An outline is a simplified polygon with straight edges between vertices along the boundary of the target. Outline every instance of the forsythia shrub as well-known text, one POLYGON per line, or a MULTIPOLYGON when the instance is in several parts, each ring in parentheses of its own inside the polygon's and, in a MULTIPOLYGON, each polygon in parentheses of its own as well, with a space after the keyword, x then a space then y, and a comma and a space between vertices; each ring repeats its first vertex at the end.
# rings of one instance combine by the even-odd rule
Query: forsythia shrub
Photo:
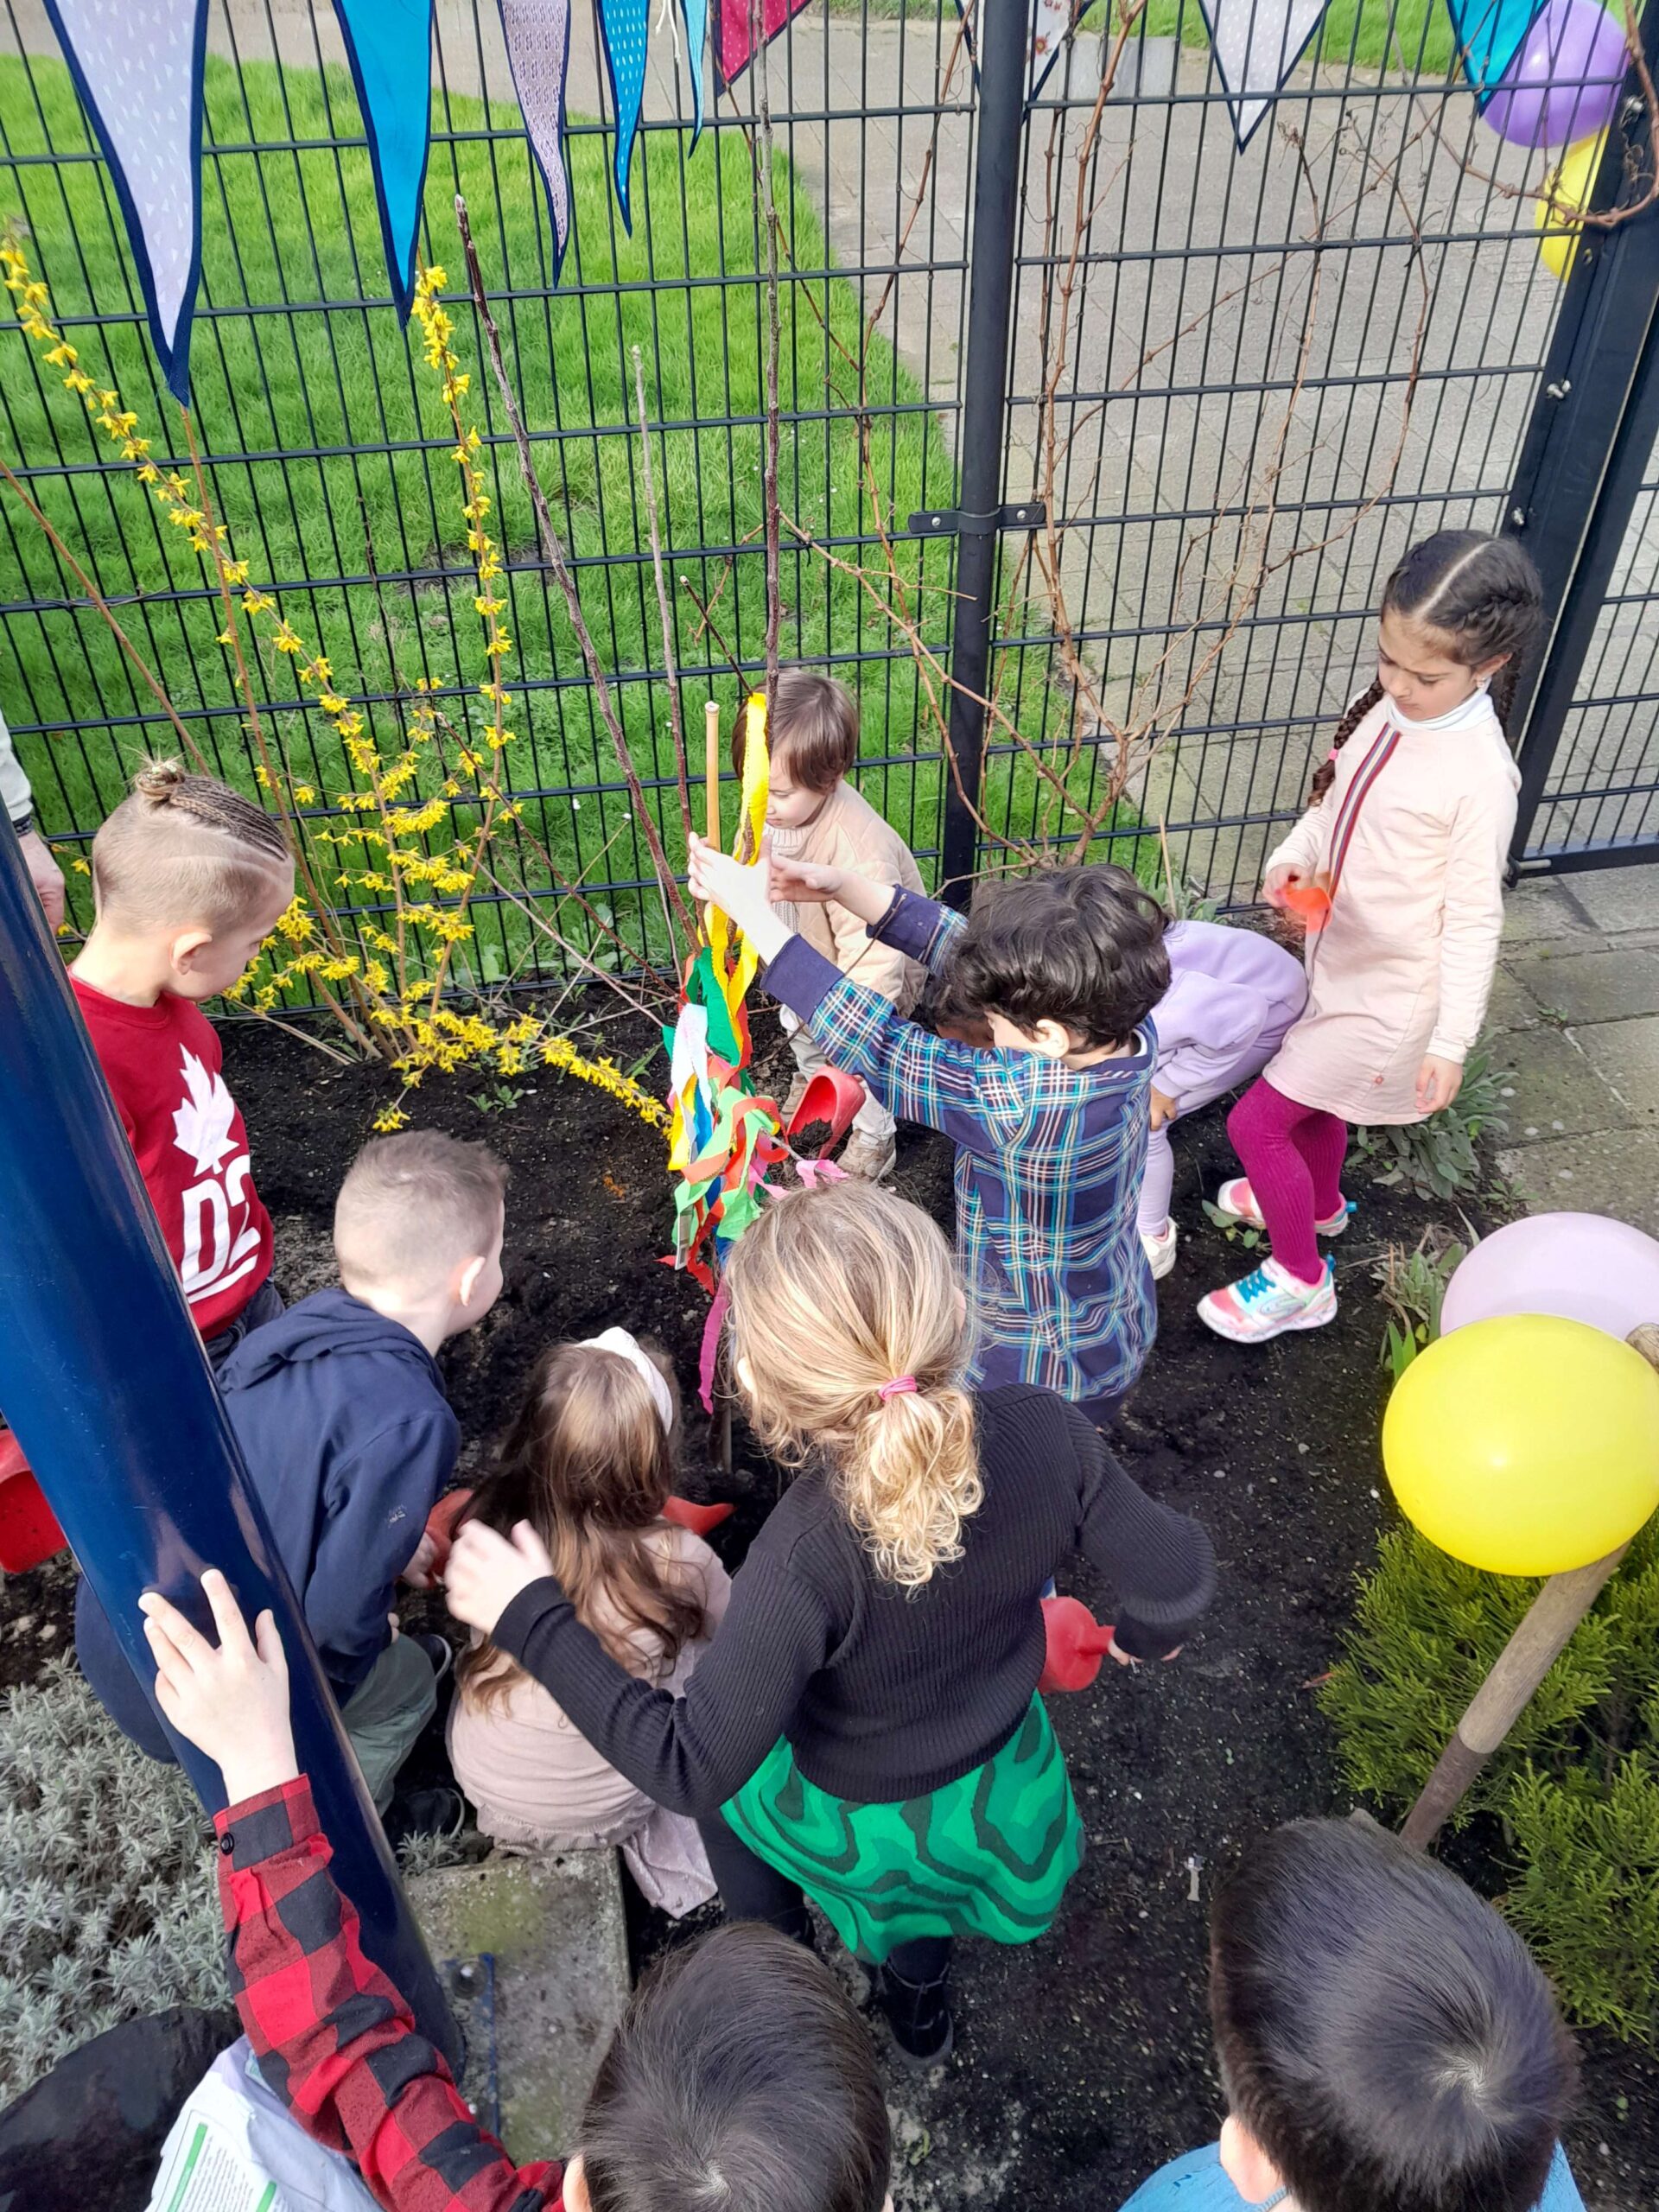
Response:
MULTIPOLYGON (((1659 2029, 1659 1535, 1649 1525, 1454 1816, 1496 1815, 1512 1858, 1512 1882, 1499 1903, 1536 1951, 1575 2019, 1648 2039, 1659 2029)), ((1452 1560, 1411 1530, 1384 1536, 1376 1572, 1363 1579, 1344 1658, 1319 1694, 1339 1733, 1343 1772, 1353 1788, 1397 1816, 1414 1801, 1466 1705, 1540 1587, 1536 1581, 1486 1575, 1452 1560)))

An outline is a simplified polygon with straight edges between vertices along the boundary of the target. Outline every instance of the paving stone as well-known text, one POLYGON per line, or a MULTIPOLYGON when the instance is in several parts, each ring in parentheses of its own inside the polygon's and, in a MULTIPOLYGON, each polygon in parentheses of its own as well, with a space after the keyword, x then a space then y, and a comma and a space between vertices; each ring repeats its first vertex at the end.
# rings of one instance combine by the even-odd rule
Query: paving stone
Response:
POLYGON ((1504 909, 1504 938, 1506 944, 1523 944, 1536 939, 1587 936, 1586 924, 1567 900, 1559 879, 1531 879, 1522 883, 1506 895, 1504 909))
POLYGON ((411 1904, 433 1956, 461 1958, 488 1953, 496 1961, 496 2012, 502 2137, 516 2160, 558 2156, 568 2151, 597 2069, 627 2000, 630 1987, 623 1904, 616 1853, 607 1849, 522 1858, 494 1856, 477 1866, 419 1877, 409 1883, 411 1904))
POLYGON ((1647 1014, 1632 1019, 1586 1027, 1579 1039, 1592 1066, 1624 1103, 1632 1116, 1643 1123, 1659 1122, 1659 1015, 1647 1014))
POLYGON ((1501 963, 1495 976, 1487 1012, 1486 1027, 1503 1033, 1533 1027, 1540 1020, 1538 1003, 1508 966, 1501 963))
POLYGON ((1612 932, 1659 927, 1659 866, 1619 868, 1578 874, 1564 880, 1570 894, 1599 930, 1612 932))
POLYGON ((1548 1141, 1556 1136, 1628 1127, 1634 1116, 1589 1063, 1573 1039, 1541 1023, 1535 1029, 1516 1034, 1502 1056, 1513 1065, 1512 1095, 1505 1098, 1503 1109, 1509 1121, 1508 1140, 1512 1145, 1548 1141))
POLYGON ((1599 1212, 1619 1217, 1649 1234, 1659 1236, 1659 1132, 1647 1129, 1565 1138, 1508 1149, 1497 1154, 1498 1172, 1520 1192, 1532 1213, 1561 1211, 1599 1212))
POLYGON ((1507 968, 1543 1009, 1560 1015, 1570 1027, 1622 1021, 1630 1018, 1659 1014, 1659 952, 1619 947, 1605 950, 1548 952, 1523 959, 1510 959, 1507 968))

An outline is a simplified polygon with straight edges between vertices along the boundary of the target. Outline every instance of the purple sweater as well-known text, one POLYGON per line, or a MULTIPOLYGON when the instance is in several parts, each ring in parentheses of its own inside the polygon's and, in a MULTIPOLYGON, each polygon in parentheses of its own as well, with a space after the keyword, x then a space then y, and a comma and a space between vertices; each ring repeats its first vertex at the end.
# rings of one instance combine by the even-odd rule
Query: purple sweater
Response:
POLYGON ((1265 1039, 1269 1053, 1302 1011, 1308 990, 1301 963, 1284 948, 1253 931, 1197 921, 1179 921, 1168 927, 1165 941, 1172 971, 1171 987, 1152 1012, 1157 1042, 1153 1084, 1179 1105, 1212 1096, 1232 1081, 1230 1071, 1247 1048, 1265 1039))

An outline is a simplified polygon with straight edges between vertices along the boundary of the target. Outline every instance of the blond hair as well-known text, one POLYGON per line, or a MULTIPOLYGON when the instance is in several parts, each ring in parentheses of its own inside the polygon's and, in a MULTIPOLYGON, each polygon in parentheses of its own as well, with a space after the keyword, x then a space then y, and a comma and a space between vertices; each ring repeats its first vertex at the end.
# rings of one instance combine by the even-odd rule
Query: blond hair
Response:
POLYGON ((779 1198, 747 1230, 728 1263, 734 1349, 753 1427, 763 1443, 786 1464, 800 1465, 814 1451, 828 1460, 840 1499, 883 1580, 913 1590, 963 1553, 962 1526, 982 1502, 972 1402, 960 1383, 965 1309, 957 1269, 942 1231, 925 1213, 877 1185, 849 1180, 779 1198), (883 1387, 901 1380, 915 1386, 881 1395, 883 1387))
POLYGON ((365 1287, 434 1283, 466 1262, 489 1254, 502 1218, 508 1170, 487 1147, 430 1130, 411 1130, 372 1141, 358 1154, 335 1200, 334 1247, 343 1279, 365 1287))
POLYGON ((292 855, 278 821, 217 779, 186 772, 176 760, 145 762, 134 777, 132 791, 112 810, 92 840, 92 868, 99 916, 125 930, 200 925, 217 933, 247 920, 267 899, 283 871, 292 869, 292 855))

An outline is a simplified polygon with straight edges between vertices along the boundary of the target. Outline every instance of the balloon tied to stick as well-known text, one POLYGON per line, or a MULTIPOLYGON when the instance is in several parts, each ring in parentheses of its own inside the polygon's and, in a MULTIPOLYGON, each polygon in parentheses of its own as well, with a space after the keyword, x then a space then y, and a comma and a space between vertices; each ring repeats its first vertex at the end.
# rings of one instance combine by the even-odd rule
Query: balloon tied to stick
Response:
POLYGON ((1659 1303, 1643 1314, 1637 1304, 1659 1292, 1659 1245, 1624 1224, 1570 1215, 1518 1222, 1474 1248, 1447 1287, 1444 1334, 1408 1367, 1390 1398, 1382 1433, 1384 1465, 1399 1508, 1421 1535, 1457 1559, 1491 1573, 1544 1578, 1542 1587, 1460 1720, 1404 1826, 1406 1841, 1426 1848, 1515 1722, 1659 1502, 1659 1303), (1607 1243, 1617 1244, 1627 1266, 1612 1275, 1607 1243))

